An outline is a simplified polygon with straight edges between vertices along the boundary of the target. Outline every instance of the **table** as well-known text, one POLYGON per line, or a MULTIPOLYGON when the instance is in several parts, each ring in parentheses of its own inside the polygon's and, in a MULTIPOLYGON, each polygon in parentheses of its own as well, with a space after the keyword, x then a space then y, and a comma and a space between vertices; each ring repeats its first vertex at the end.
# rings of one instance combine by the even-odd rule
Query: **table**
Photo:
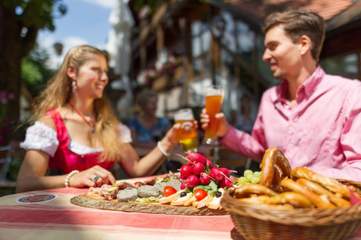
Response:
POLYGON ((85 193, 87 189, 63 188, 40 191, 9 195, 0 197, 0 239, 63 239, 69 240, 74 239, 124 239, 128 240, 141 239, 153 240, 204 239, 210 240, 215 239, 230 239, 230 232, 233 227, 233 223, 228 215, 218 216, 187 216, 123 212, 86 208, 74 205, 70 203, 70 199, 74 196, 85 193), (28 196, 38 196, 41 195, 49 199, 39 202, 21 202, 20 200, 28 196), (54 199, 50 199, 53 195, 54 199))
MULTIPOLYGON (((87 208, 76 206, 70 203, 70 199, 74 196, 84 193, 85 189, 64 188, 39 191, 9 195, 0 198, 0 240, 15 239, 35 239, 39 240, 46 239, 64 239, 68 240, 75 239, 116 239, 135 240, 139 239, 152 240, 176 240, 180 239, 185 240, 190 239, 194 240, 201 239, 214 240, 219 239, 231 239, 230 235, 233 225, 229 216, 192 216, 166 215, 139 213, 131 213, 87 208), (25 197, 39 195, 47 196, 48 200, 40 202, 21 202, 25 197), (52 195, 54 198, 50 199, 52 195)), ((361 240, 361 232, 351 240, 361 240)))

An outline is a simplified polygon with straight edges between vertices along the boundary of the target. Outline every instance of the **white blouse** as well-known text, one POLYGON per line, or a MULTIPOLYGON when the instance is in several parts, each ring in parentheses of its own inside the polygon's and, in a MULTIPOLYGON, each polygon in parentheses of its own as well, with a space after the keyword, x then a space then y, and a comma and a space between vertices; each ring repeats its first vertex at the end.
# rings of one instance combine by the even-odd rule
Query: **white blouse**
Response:
MULTIPOLYGON (((23 149, 28 150, 32 149, 33 150, 40 150, 47 153, 49 156, 53 157, 58 147, 59 143, 57 139, 57 135, 55 130, 41 122, 37 121, 31 126, 27 129, 25 139, 20 145, 23 149)), ((101 152, 103 148, 94 148, 84 145, 70 139, 69 149, 73 152, 81 155, 90 153, 101 152)), ((122 124, 119 125, 120 140, 125 143, 129 143, 132 142, 131 133, 128 127, 122 124)))

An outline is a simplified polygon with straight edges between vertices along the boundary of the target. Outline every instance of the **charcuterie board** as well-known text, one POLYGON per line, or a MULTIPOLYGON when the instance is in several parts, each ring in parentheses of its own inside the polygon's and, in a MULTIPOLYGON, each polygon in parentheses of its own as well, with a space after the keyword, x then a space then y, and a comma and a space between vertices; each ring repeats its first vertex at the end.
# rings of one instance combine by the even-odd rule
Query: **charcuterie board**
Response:
POLYGON ((184 206, 177 206, 167 205, 156 203, 147 203, 127 202, 123 202, 116 200, 109 200, 97 199, 90 197, 86 195, 80 195, 72 198, 71 203, 79 206, 98 209, 118 211, 133 212, 149 213, 156 214, 179 215, 194 215, 201 216, 220 215, 224 215, 228 213, 222 209, 196 208, 191 206, 186 207, 184 206))

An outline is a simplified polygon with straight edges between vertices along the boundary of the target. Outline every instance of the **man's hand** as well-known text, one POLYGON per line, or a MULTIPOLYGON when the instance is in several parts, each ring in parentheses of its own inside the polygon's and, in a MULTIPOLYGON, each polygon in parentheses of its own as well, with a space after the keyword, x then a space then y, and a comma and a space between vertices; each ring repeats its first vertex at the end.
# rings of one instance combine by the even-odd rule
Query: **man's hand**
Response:
MULTIPOLYGON (((223 137, 227 132, 228 131, 230 126, 225 117, 223 113, 217 113, 215 116, 218 122, 217 136, 219 137, 223 137)), ((210 120, 209 115, 207 114, 205 109, 203 109, 201 114, 201 118, 200 120, 202 128, 205 129, 207 128, 210 120)))

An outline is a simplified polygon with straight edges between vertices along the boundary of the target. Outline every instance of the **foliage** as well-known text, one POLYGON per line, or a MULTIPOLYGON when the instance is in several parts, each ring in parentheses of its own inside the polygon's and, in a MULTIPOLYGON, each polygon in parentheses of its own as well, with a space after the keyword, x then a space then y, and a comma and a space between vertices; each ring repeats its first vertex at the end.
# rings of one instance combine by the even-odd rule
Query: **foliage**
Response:
POLYGON ((23 81, 33 97, 38 95, 45 84, 50 78, 53 74, 54 70, 49 68, 47 65, 47 61, 49 60, 49 56, 48 52, 44 49, 39 48, 37 45, 30 54, 22 60, 21 71, 21 77, 23 81))
POLYGON ((135 12, 139 12, 146 6, 148 6, 153 14, 159 6, 165 2, 164 0, 134 0, 132 4, 133 4, 134 8, 137 11, 135 12))
MULTIPOLYGON (((46 29, 51 31, 55 30, 54 19, 63 16, 67 12, 67 8, 62 0, 0 0, 0 85, 3 92, 2 95, 7 96, 5 104, 5 98, 2 98, 3 102, 1 107, 2 111, 0 119, 0 144, 7 143, 15 136, 13 132, 14 127, 18 124, 20 112, 20 99, 21 87, 24 83, 21 80, 26 79, 26 85, 28 82, 30 86, 38 85, 39 81, 44 81, 47 71, 40 66, 37 62, 38 58, 34 61, 31 56, 27 57, 35 45, 39 30, 46 29), (23 72, 23 79, 21 77, 21 72, 23 72)), ((35 94, 39 89, 34 89, 35 94)))
POLYGON ((6 8, 11 9, 15 9, 16 16, 18 21, 22 23, 26 27, 35 27, 39 29, 43 29, 44 28, 54 32, 55 28, 53 19, 59 16, 65 15, 67 11, 67 7, 63 4, 62 0, 3 0, 3 4, 6 8), (54 12, 54 8, 56 9, 54 12))

